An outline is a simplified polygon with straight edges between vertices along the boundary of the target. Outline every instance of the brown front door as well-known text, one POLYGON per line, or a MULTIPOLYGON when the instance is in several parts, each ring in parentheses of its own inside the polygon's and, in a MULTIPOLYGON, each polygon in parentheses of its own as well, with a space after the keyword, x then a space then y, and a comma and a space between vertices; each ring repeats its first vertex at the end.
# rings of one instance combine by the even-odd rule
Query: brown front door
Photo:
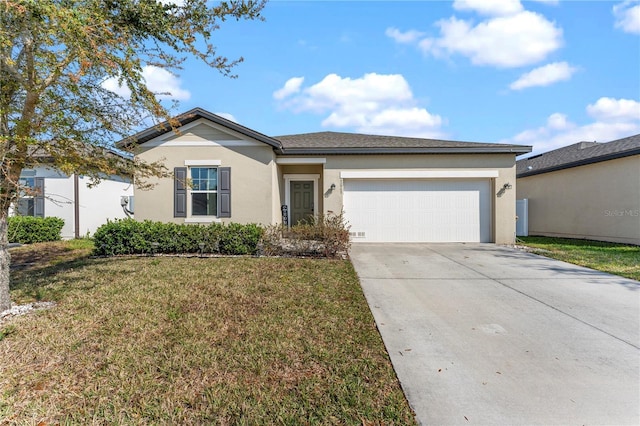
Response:
POLYGON ((291 225, 295 225, 312 217, 314 213, 314 194, 313 189, 314 185, 314 181, 291 181, 290 185, 291 221, 291 225))

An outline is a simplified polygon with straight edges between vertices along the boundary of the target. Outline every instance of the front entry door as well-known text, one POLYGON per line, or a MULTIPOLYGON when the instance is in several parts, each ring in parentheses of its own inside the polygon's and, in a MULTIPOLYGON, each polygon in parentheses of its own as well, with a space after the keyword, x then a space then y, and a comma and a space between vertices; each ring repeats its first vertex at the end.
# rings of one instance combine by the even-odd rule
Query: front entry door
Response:
POLYGON ((314 185, 314 181, 291 181, 290 185, 291 217, 291 225, 295 225, 312 217, 314 213, 314 194, 313 189, 314 185))

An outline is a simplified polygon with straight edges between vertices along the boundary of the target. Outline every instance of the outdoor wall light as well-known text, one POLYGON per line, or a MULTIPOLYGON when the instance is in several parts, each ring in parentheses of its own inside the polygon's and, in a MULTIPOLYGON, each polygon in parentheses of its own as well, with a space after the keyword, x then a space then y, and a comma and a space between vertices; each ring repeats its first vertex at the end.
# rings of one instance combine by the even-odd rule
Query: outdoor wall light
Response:
POLYGON ((335 183, 332 183, 330 187, 330 190, 333 191, 334 191, 336 187, 335 183))
POLYGON ((504 190, 513 188, 512 187, 512 185, 511 184, 507 182, 507 183, 504 184, 502 188, 504 190))

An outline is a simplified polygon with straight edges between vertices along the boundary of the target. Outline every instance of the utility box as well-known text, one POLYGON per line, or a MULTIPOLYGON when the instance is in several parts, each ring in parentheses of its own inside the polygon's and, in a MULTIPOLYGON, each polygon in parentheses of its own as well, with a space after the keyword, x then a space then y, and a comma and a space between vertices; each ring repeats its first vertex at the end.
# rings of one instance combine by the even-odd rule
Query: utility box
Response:
POLYGON ((524 199, 520 200, 516 200, 516 214, 517 218, 516 225, 516 236, 528 236, 528 199, 524 199))

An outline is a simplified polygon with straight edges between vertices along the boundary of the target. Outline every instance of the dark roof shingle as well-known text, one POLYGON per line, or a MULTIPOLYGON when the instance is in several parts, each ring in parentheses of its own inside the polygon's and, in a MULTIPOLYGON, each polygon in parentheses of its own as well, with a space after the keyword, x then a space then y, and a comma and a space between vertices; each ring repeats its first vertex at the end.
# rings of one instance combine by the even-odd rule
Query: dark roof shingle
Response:
POLYGON ((517 177, 523 177, 575 167, 632 155, 640 154, 640 134, 605 143, 587 142, 581 142, 518 161, 516 163, 516 169, 517 177))
POLYGON ((372 135, 326 131, 322 132, 271 137, 209 112, 201 108, 195 108, 175 117, 172 123, 165 122, 149 128, 116 143, 117 148, 124 149, 136 144, 141 144, 164 134, 172 131, 172 124, 177 127, 183 126, 200 118, 206 119, 269 145, 280 155, 317 155, 340 154, 392 154, 437 153, 506 153, 521 154, 531 152, 531 146, 503 144, 466 142, 393 136, 372 135))
POLYGON ((447 140, 361 134, 325 131, 321 132, 280 136, 274 137, 282 143, 282 154, 329 154, 352 153, 356 154, 377 153, 452 153, 456 152, 489 153, 501 152, 518 153, 526 153, 532 151, 530 146, 489 143, 464 142, 447 140))

